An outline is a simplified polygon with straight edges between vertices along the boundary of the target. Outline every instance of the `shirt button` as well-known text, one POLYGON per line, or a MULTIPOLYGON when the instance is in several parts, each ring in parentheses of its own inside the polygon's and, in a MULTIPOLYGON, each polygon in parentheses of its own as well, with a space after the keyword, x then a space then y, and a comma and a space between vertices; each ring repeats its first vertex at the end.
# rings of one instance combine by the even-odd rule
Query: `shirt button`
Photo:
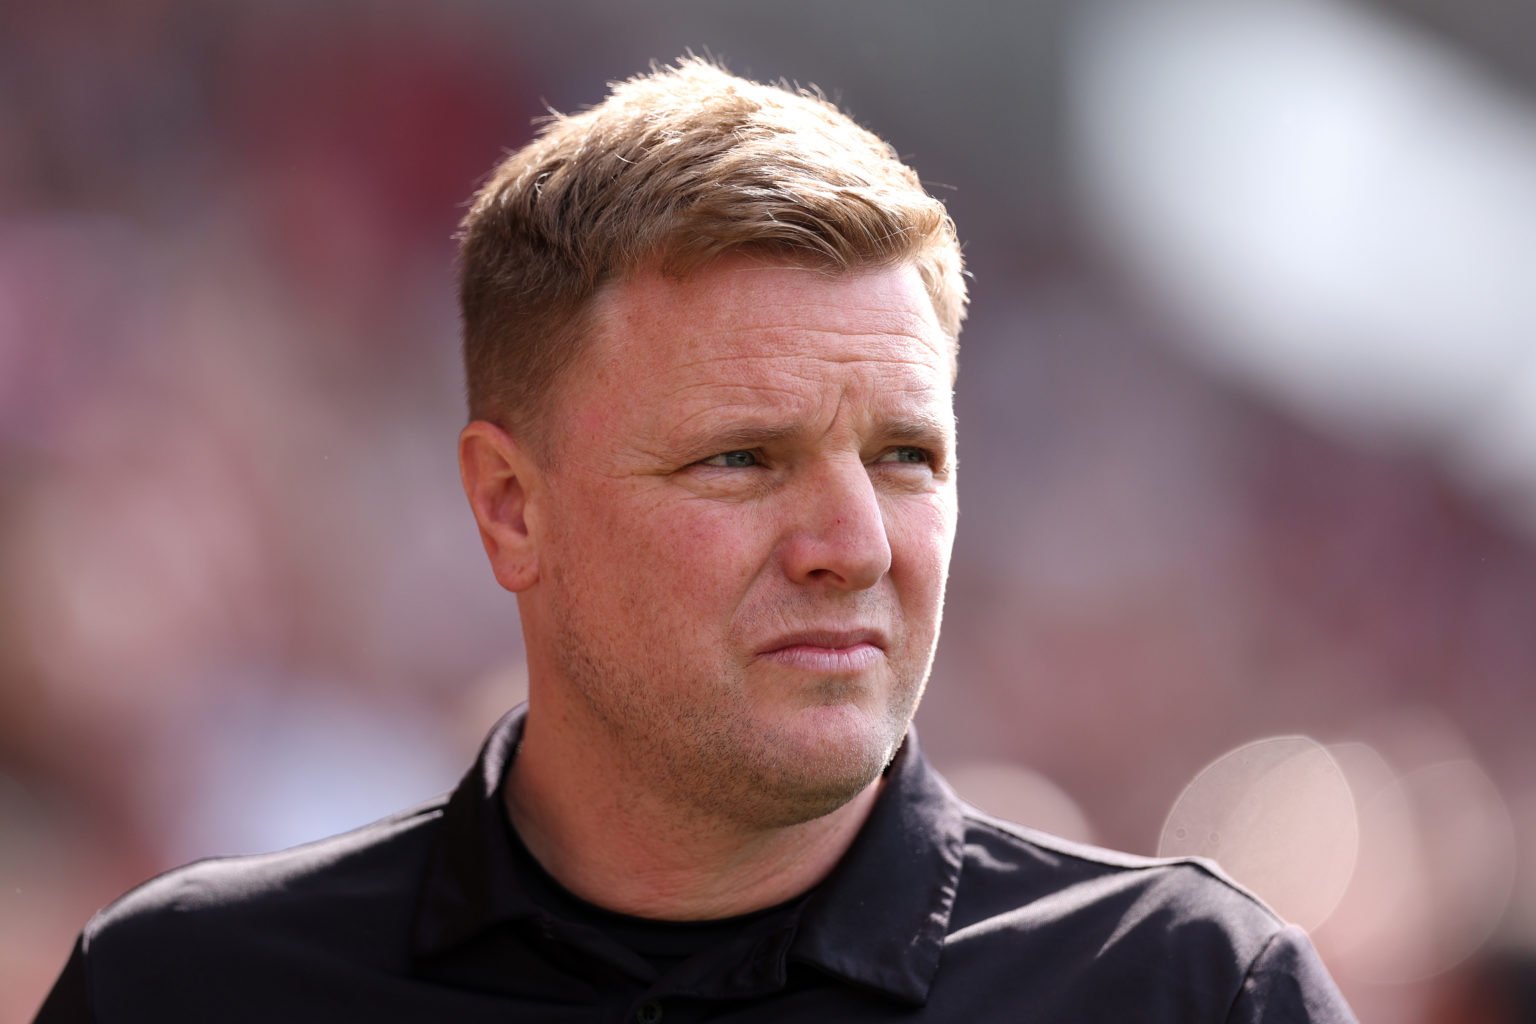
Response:
POLYGON ((636 1013, 636 1018, 639 1024, 659 1024, 663 1016, 662 1005, 656 1001, 647 1001, 639 1006, 636 1013))

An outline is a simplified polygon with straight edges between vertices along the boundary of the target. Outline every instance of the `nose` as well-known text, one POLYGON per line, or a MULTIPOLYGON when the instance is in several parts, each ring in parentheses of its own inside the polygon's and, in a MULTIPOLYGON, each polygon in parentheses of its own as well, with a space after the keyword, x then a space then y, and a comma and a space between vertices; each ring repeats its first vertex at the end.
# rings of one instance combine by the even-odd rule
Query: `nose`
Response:
POLYGON ((785 572, 793 582, 852 591, 871 588, 891 569, 892 555, 885 516, 878 493, 866 467, 856 457, 824 465, 820 472, 809 474, 790 497, 790 526, 781 544, 785 572))

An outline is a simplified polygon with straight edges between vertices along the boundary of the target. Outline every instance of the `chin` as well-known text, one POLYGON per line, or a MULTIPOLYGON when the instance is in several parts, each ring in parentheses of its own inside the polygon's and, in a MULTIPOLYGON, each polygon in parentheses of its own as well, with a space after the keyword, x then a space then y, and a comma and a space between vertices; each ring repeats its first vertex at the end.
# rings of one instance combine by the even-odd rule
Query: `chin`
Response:
POLYGON ((906 721, 894 710, 877 703, 867 689, 840 686, 837 694, 822 690, 814 702, 774 716, 775 721, 764 724, 763 732, 774 737, 776 746, 793 749, 802 757, 813 760, 825 758, 829 751, 855 752, 892 746, 905 733, 906 721))
POLYGON ((755 816, 765 824, 792 825, 819 818, 848 803, 882 774, 905 735, 905 720, 895 724, 885 715, 873 715, 856 705, 847 703, 806 708, 796 714, 793 721, 762 733, 765 738, 771 737, 768 746, 759 750, 754 780, 755 816))
POLYGON ((822 771, 803 770, 792 776, 781 776, 759 787, 753 797, 739 805, 738 811, 757 828, 783 828, 807 823, 832 813, 845 806, 879 778, 882 766, 868 765, 857 771, 848 771, 848 765, 822 771))

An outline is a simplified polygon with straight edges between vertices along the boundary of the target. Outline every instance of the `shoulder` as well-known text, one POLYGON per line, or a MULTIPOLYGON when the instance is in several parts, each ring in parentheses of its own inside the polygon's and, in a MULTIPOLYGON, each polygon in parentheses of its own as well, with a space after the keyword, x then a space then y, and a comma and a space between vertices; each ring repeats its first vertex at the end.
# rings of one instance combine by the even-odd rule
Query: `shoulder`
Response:
POLYGON ((965 843, 964 884, 978 902, 956 909, 979 915, 1027 906, 1047 919, 1057 913, 1070 917, 1073 927, 1090 927, 1096 920, 1112 926, 1116 937, 1123 939, 1146 927, 1165 933, 1219 930, 1241 956, 1254 957, 1285 924, 1256 896, 1231 879, 1213 862, 1199 858, 1159 858, 1135 855, 1070 841, 991 816, 964 804, 965 843))
POLYGON ((264 975, 261 969, 284 962, 320 964, 342 957, 372 961, 382 968, 404 959, 416 897, 443 806, 439 800, 344 834, 276 853, 204 860, 168 872, 137 887, 98 913, 82 932, 81 947, 94 999, 117 1005, 154 1005, 167 996, 167 986, 186 996, 200 988, 237 990, 241 982, 264 975))
POLYGON ((435 801, 352 831, 274 853, 206 859, 169 871, 135 888, 100 912, 86 929, 91 944, 152 929, 194 930, 202 926, 235 924, 243 920, 280 919, 290 915, 346 910, 376 904, 379 894, 397 892, 401 875, 418 876, 426 858, 430 836, 441 813, 442 801, 435 801))
POLYGON ((1306 938, 1208 860, 1141 857, 1065 840, 989 816, 963 804, 964 859, 945 951, 946 962, 976 985, 1025 989, 1029 1005, 1051 1008, 1061 1019, 1179 1021, 1228 1020, 1236 1008, 1251 1004, 1255 1018, 1306 1021, 1351 1019, 1306 938), (1336 1009, 1340 1016, 1303 1010, 1313 1004, 1336 1009))

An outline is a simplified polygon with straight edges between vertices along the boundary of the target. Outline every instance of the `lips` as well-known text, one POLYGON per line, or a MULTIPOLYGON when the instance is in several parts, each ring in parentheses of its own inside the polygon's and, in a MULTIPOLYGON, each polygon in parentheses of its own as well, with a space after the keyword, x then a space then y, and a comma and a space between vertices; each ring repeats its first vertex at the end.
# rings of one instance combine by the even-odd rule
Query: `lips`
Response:
POLYGON ((774 639, 760 649, 758 653, 765 654, 795 648, 816 648, 830 650, 845 650, 867 645, 883 651, 888 644, 882 631, 869 629, 848 630, 810 630, 783 635, 774 639))
POLYGON ((884 657, 888 639, 879 630, 855 629, 851 630, 810 630, 781 635, 768 643, 758 653, 759 658, 787 667, 825 674, 850 674, 860 672, 878 664, 884 657))

